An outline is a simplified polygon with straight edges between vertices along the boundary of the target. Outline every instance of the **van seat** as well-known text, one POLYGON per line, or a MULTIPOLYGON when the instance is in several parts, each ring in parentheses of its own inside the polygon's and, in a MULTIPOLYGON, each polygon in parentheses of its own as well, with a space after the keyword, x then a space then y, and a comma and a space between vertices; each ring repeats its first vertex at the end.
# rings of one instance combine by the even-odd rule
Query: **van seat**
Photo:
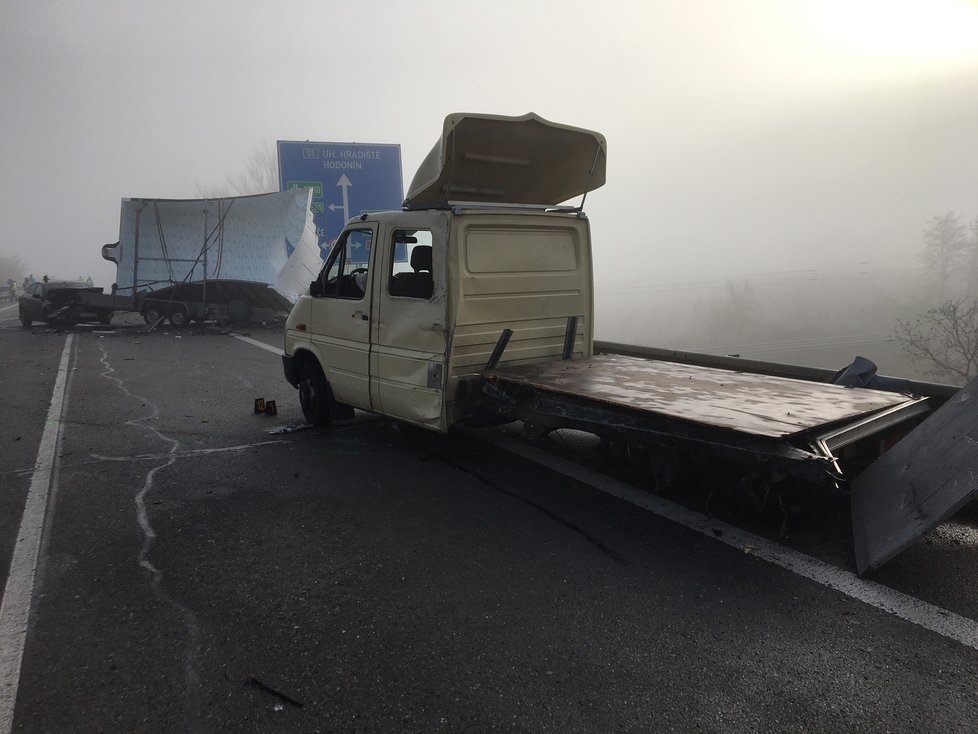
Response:
POLYGON ((408 272, 395 274, 390 281, 390 295, 428 299, 433 294, 432 261, 432 247, 427 245, 419 245, 412 250, 410 262, 414 272, 408 272))

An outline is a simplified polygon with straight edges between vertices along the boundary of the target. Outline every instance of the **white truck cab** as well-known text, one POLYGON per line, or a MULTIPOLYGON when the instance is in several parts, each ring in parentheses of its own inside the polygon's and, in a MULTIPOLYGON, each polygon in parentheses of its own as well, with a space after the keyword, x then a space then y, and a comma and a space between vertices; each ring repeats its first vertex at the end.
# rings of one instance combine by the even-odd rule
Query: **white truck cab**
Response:
POLYGON ((321 426, 352 407, 379 413, 441 432, 466 418, 472 390, 504 331, 513 334, 501 363, 517 364, 591 355, 593 328, 591 244, 588 223, 580 208, 557 206, 605 183, 606 141, 599 133, 549 122, 531 113, 520 117, 456 114, 446 117, 442 136, 419 168, 401 210, 363 215, 348 222, 308 292, 299 297, 286 323, 284 369, 287 380, 298 389, 305 420, 321 426), (572 355, 566 354, 568 324, 573 325, 572 355))

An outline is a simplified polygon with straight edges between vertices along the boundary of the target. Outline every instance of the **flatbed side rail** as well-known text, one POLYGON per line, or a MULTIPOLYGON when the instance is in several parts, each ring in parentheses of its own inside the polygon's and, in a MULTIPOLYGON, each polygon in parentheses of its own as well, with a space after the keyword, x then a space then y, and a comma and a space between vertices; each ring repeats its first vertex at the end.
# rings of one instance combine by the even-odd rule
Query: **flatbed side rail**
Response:
MULTIPOLYGON (((594 354, 609 354, 645 358, 706 367, 720 368, 771 376, 791 378, 817 382, 826 382, 837 372, 830 369, 746 359, 729 355, 718 355, 600 341, 596 340, 593 344, 594 354)), ((955 394, 961 389, 957 386, 913 380, 903 380, 915 394, 933 398, 937 398, 937 402, 942 402, 955 394)))

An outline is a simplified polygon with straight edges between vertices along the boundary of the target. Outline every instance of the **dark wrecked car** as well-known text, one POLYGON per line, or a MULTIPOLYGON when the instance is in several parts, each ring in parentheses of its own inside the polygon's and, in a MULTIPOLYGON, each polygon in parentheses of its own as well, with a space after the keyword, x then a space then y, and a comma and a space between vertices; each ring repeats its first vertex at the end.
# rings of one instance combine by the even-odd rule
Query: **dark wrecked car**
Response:
POLYGON ((34 321, 41 321, 53 325, 71 325, 86 321, 97 321, 106 325, 111 321, 113 313, 111 309, 98 308, 83 302, 82 295, 86 293, 102 294, 102 288, 87 286, 84 282, 64 281, 54 281, 44 282, 38 281, 27 286, 19 297, 19 314, 22 325, 28 328, 34 321))

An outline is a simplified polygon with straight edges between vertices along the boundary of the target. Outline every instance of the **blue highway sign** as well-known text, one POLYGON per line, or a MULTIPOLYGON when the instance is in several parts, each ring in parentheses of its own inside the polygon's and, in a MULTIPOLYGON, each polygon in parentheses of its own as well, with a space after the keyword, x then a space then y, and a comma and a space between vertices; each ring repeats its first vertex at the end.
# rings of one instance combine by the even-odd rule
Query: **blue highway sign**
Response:
POLYGON ((312 206, 321 248, 325 251, 336 238, 349 218, 367 211, 400 209, 403 201, 403 185, 400 152, 400 145, 393 144, 331 143, 327 142, 277 141, 280 187, 283 191, 296 188, 313 188, 312 206))

